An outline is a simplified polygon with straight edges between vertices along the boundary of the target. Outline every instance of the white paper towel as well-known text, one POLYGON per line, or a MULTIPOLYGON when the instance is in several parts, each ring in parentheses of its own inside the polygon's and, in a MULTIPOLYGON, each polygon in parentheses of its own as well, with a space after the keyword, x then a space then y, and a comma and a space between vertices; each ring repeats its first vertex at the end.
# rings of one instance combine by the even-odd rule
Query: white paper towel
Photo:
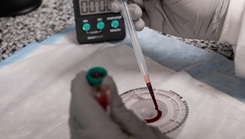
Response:
MULTIPOLYGON (((120 94, 130 89, 145 86, 142 76, 139 69, 132 49, 124 45, 115 47, 109 43, 82 45, 75 44, 73 39, 74 31, 54 44, 45 44, 30 55, 0 69, 0 138, 7 139, 55 139, 53 138, 65 139, 69 138, 68 119, 68 115, 70 99, 70 82, 79 71, 88 69, 95 66, 103 66, 114 79, 118 88, 120 94)), ((190 112, 183 130, 177 138, 182 139, 245 139, 245 104, 234 99, 222 92, 194 79, 185 72, 176 72, 159 64, 147 57, 146 60, 154 89, 155 88, 166 90, 172 90, 183 96, 189 106, 190 112)))

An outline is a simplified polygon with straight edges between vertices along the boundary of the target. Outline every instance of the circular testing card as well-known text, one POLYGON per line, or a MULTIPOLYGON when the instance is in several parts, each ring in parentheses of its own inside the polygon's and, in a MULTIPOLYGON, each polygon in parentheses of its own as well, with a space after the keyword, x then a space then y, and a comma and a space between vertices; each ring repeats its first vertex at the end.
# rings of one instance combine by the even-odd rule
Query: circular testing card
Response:
MULTIPOLYGON (((159 107, 160 111, 162 111, 162 115, 160 119, 152 123, 147 124, 158 128, 162 133, 167 134, 178 134, 176 133, 181 131, 176 129, 181 129, 182 126, 185 122, 187 118, 189 111, 189 110, 188 106, 186 102, 181 96, 176 93, 172 91, 166 91, 158 89, 154 89, 155 96, 159 107)), ((126 107, 131 110, 142 120, 152 118, 156 116, 157 112, 155 109, 152 99, 148 90, 146 87, 142 87, 144 88, 138 88, 130 90, 122 94, 121 97, 126 107)))

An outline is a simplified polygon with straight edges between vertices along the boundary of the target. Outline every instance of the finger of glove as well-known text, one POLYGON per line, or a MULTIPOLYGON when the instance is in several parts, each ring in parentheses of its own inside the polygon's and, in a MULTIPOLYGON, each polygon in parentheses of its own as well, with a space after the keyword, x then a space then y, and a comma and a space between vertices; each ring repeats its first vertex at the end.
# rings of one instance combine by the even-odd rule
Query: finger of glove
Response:
POLYGON ((134 22, 135 27, 136 31, 142 31, 144 29, 145 25, 145 23, 142 19, 141 17, 139 20, 135 21, 134 22))
POLYGON ((132 111, 126 109, 120 97, 116 94, 112 94, 111 97, 111 116, 114 121, 119 125, 120 125, 123 130, 130 135, 136 137, 143 139, 149 139, 149 138, 154 139, 158 139, 161 137, 162 139, 166 139, 165 138, 160 131, 159 132, 156 128, 152 127, 146 125, 145 121, 140 120, 132 111))
POLYGON ((92 89, 91 88, 88 84, 86 79, 85 77, 86 73, 85 72, 81 72, 72 80, 71 89, 72 97, 71 95, 70 114, 70 118, 75 118, 78 123, 82 128, 91 127, 95 127, 114 126, 114 125, 106 113, 102 108, 96 101, 91 94, 92 89))
POLYGON ((109 0, 109 7, 112 12, 117 13, 121 12, 121 2, 117 0, 109 0))
MULTIPOLYGON (((119 0, 109 0, 109 7, 113 13, 114 12, 117 13, 121 11, 121 3, 123 3, 119 0)), ((129 4, 135 3, 136 4, 140 7, 143 7, 143 0, 129 0, 129 4)))
POLYGON ((136 4, 132 3, 131 3, 129 4, 128 5, 128 6, 131 16, 133 20, 139 20, 141 17, 143 13, 141 8, 136 4))
MULTIPOLYGON (((133 20, 139 20, 141 18, 142 14, 143 14, 141 9, 138 5, 134 3, 130 3, 128 6, 131 16, 133 20)), ((109 2, 109 6, 111 10, 111 11, 116 13, 121 12, 122 8, 121 6, 122 6, 120 2, 118 1, 111 1, 109 2)))
POLYGON ((117 88, 115 83, 112 77, 110 76, 106 76, 103 80, 102 84, 100 85, 104 86, 108 86, 110 90, 110 93, 113 94, 118 94, 117 88))

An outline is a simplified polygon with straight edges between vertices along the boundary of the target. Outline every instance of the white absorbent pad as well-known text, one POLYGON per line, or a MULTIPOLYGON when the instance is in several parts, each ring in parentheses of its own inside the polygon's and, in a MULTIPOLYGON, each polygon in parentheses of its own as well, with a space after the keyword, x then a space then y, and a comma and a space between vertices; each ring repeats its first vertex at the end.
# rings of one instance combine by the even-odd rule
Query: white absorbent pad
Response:
MULTIPOLYGON (((0 67, 0 139, 70 139, 68 123, 70 98, 71 95, 70 90, 71 81, 77 73, 95 66, 101 66, 107 69, 109 74, 114 78, 120 94, 128 90, 140 87, 146 87, 137 64, 132 48, 121 43, 116 46, 111 43, 107 43, 80 45, 76 44, 75 37, 75 31, 73 30, 61 37, 55 42, 44 42, 36 49, 24 56, 22 56, 17 60, 0 67)), ((182 70, 176 71, 160 64, 154 61, 150 58, 146 57, 147 64, 153 87, 164 90, 172 90, 182 96, 186 100, 189 107, 189 115, 183 129, 177 138, 182 139, 245 139, 245 104, 221 91, 210 86, 209 85, 194 78, 187 72, 182 70)), ((157 32, 150 32, 154 35, 157 32)))

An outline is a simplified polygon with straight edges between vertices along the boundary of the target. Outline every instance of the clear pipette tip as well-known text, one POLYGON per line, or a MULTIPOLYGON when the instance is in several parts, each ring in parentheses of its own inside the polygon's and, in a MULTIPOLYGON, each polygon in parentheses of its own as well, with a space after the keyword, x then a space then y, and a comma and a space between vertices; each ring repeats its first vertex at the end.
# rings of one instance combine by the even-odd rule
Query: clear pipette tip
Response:
POLYGON ((137 61, 140 69, 144 77, 146 83, 150 82, 150 77, 149 79, 148 71, 146 65, 146 64, 142 50, 140 45, 139 42, 137 35, 132 18, 131 17, 129 9, 128 10, 127 0, 121 0, 122 4, 122 14, 125 20, 129 34, 131 39, 132 45, 133 46, 137 61))
POLYGON ((133 21, 130 14, 127 3, 127 0, 121 0, 122 4, 122 14, 124 17, 129 34, 130 35, 132 44, 134 49, 134 53, 135 53, 138 64, 142 74, 143 74, 144 79, 147 86, 150 94, 152 98, 155 108, 157 112, 157 114, 155 118, 151 119, 145 119, 148 123, 157 121, 162 116, 162 112, 159 110, 157 102, 155 98, 155 97, 151 83, 147 68, 143 53, 140 45, 139 42, 134 25, 133 21))

